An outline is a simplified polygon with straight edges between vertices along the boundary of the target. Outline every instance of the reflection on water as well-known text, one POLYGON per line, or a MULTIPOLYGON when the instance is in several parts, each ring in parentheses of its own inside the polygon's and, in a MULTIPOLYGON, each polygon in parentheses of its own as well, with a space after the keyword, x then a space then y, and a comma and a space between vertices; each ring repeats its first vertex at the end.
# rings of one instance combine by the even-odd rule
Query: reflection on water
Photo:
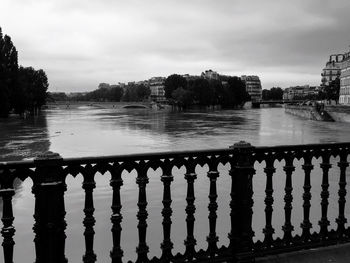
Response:
POLYGON ((284 113, 284 108, 234 110, 203 112, 170 112, 143 110, 103 109, 92 109, 73 109, 69 111, 55 110, 47 112, 47 117, 51 146, 51 150, 58 152, 64 157, 75 156, 108 155, 143 152, 202 149, 227 147, 238 141, 243 140, 249 141, 254 145, 270 145, 316 143, 334 141, 350 141, 349 124, 345 123, 333 123, 304 120, 284 113))
POLYGON ((7 120, 0 120, 0 161, 32 158, 42 152, 49 150, 60 153, 64 157, 73 157, 97 155, 109 155, 144 152, 217 148, 225 148, 240 140, 250 141, 254 145, 273 145, 329 142, 350 141, 349 124, 311 121, 285 114, 283 108, 273 108, 200 112, 172 112, 147 110, 105 109, 98 109, 90 107, 80 107, 80 108, 48 110, 45 115, 31 119, 12 118, 7 120))
POLYGON ((52 149, 66 156, 108 155, 141 152, 195 149, 227 147, 233 143, 243 130, 247 129, 251 130, 251 137, 257 138, 260 124, 259 111, 251 112, 247 117, 243 112, 235 111, 211 112, 189 112, 183 113, 141 110, 122 110, 100 109, 92 109, 87 112, 79 110, 65 111, 56 111, 48 112, 48 118, 50 134, 54 135, 51 139, 52 149))
POLYGON ((46 116, 44 115, 33 118, 24 119, 17 117, 6 119, 0 119, 0 161, 19 160, 33 157, 41 153, 49 150, 50 144, 47 126, 46 116))
MULTIPOLYGON (((34 157, 41 153, 48 151, 50 146, 50 142, 48 136, 47 124, 45 115, 33 118, 23 119, 19 117, 12 117, 8 119, 0 119, 0 161, 12 161, 25 159, 34 157)), ((19 197, 22 189, 21 181, 17 180, 15 182, 16 194, 15 199, 19 197)), ((2 200, 0 200, 0 217, 2 214, 2 200)))
MULTIPOLYGON (((181 113, 145 110, 101 109, 86 107, 78 108, 49 110, 40 118, 26 120, 14 119, 0 121, 0 160, 31 158, 47 150, 60 153, 64 157, 74 157, 162 151, 225 148, 241 140, 245 140, 255 145, 274 145, 350 141, 350 124, 342 123, 329 123, 304 120, 294 116, 285 114, 283 108, 215 111, 205 112, 197 111, 181 113)), ((79 175, 76 179, 67 177, 68 190, 66 195, 67 217, 67 255, 71 262, 81 261, 81 257, 84 252, 83 229, 83 219, 84 193, 81 187, 82 179, 79 175)), ((34 260, 33 236, 31 228, 34 203, 30 189, 32 183, 28 180, 19 186, 15 200, 15 225, 17 230, 15 240, 21 248, 16 250, 15 262, 25 262, 30 257, 34 260)), ((107 262, 111 245, 110 223, 111 189, 109 185, 110 174, 101 175, 96 175, 97 186, 94 192, 96 227, 95 247, 99 262, 107 262)), ((123 225, 122 243, 126 258, 134 259, 134 252, 137 245, 137 190, 135 182, 136 173, 123 173, 122 201, 123 225)), ((162 237, 162 231, 158 231, 161 224, 162 195, 161 170, 149 172, 150 182, 147 186, 149 221, 147 239, 152 255, 160 255, 159 241, 162 237)), ((186 172, 182 168, 173 170, 174 180, 172 185, 173 211, 172 239, 175 244, 174 252, 184 252, 183 241, 186 235, 185 212, 186 181, 182 175, 186 172)), ((197 168, 198 178, 195 183, 196 203, 196 227, 195 232, 198 242, 197 248, 205 248, 206 244, 202 242, 208 233, 208 202, 209 184, 206 175, 208 167, 197 168)), ((227 165, 219 167, 220 175, 218 182, 218 233, 221 237, 219 244, 227 244, 227 234, 229 230, 229 193, 230 179, 227 165)), ((265 176, 261 173, 254 177, 255 202, 254 211, 261 216, 254 219, 254 226, 258 229, 263 228, 265 176)), ((274 179, 275 190, 274 195, 276 212, 279 218, 283 218, 283 190, 284 175, 282 163, 276 165, 277 170, 274 179)), ((320 201, 320 170, 315 160, 315 168, 313 175, 313 204, 318 210, 320 201)), ((298 227, 301 215, 302 194, 296 186, 293 195, 296 214, 294 221, 298 227)), ((333 159, 334 167, 330 173, 331 189, 336 190, 338 175, 336 163, 333 159)), ((301 187, 303 171, 297 169, 293 181, 301 187)), ((337 210, 337 194, 330 196, 330 211, 337 210)), ((276 235, 281 233, 281 222, 275 221, 276 235)), ((264 164, 257 164, 257 170, 262 170, 264 164)), ((318 228, 316 219, 313 226, 318 228)), ((257 230, 256 237, 261 238, 257 230)))

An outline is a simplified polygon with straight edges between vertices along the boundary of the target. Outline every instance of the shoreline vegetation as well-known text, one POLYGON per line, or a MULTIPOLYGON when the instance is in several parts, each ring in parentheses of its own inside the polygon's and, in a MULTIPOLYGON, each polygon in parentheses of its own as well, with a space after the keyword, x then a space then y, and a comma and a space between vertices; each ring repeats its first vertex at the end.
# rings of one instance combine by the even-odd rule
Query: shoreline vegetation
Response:
POLYGON ((24 67, 18 65, 18 52, 11 39, 8 35, 3 35, 0 26, 0 117, 7 118, 11 112, 25 117, 28 114, 34 115, 38 113, 43 105, 45 104, 47 91, 49 84, 46 74, 42 69, 36 70, 32 67, 24 67))

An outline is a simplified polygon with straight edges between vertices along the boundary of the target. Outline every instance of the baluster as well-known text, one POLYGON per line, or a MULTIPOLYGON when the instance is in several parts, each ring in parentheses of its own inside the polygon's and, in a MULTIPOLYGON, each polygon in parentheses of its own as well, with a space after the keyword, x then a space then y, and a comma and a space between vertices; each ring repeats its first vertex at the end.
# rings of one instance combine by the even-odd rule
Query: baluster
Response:
POLYGON ((15 233, 15 229, 13 225, 14 218, 13 214, 12 201, 12 197, 14 196, 15 192, 13 185, 13 178, 11 178, 10 171, 7 169, 1 170, 0 171, 0 180, 1 178, 0 184, 1 186, 0 191, 0 195, 3 201, 3 208, 1 222, 2 220, 3 226, 1 232, 3 237, 3 241, 2 245, 3 247, 4 263, 13 263, 14 242, 13 237, 15 233))
POLYGON ((274 161, 270 155, 266 161, 266 169, 265 167, 264 171, 266 174, 266 183, 265 194, 266 192, 265 203, 266 207, 265 208, 265 213, 266 225, 264 229, 263 228, 263 232, 265 235, 264 244, 266 247, 270 247, 273 241, 273 235, 275 231, 272 225, 273 201, 274 203, 273 192, 273 182, 272 178, 274 173, 276 170, 274 167, 274 161))
POLYGON ((171 196, 171 182, 173 181, 173 177, 171 172, 172 168, 170 164, 169 160, 166 160, 163 170, 163 175, 161 176, 161 180, 164 186, 163 189, 163 208, 162 212, 163 220, 162 225, 163 223, 163 242, 161 245, 162 253, 161 260, 164 262, 169 262, 172 257, 173 244, 170 237, 171 235, 171 226, 172 222, 171 218, 172 214, 172 210, 171 205, 172 201, 171 196))
POLYGON ((295 168, 293 165, 293 158, 287 155, 285 158, 285 165, 283 168, 286 174, 285 190, 285 194, 284 198, 285 204, 284 208, 285 212, 285 223, 282 228, 284 232, 283 240, 286 245, 288 246, 292 241, 292 232, 294 229, 293 225, 291 223, 292 203, 293 199, 292 192, 293 189, 292 184, 292 174, 295 170, 295 168))
POLYGON ((146 209, 148 202, 147 204, 146 190, 146 186, 149 181, 147 174, 146 166, 144 161, 140 161, 139 165, 137 170, 138 174, 136 181, 138 185, 139 189, 138 201, 137 205, 139 209, 138 214, 137 212, 137 217, 139 221, 138 226, 139 244, 136 250, 138 257, 136 263, 149 261, 147 255, 149 251, 149 248, 146 242, 147 222, 148 213, 146 209))
POLYGON ((93 195, 93 190, 96 186, 94 179, 94 172, 91 165, 87 164, 85 168, 85 172, 83 175, 84 179, 82 187, 85 191, 85 203, 84 210, 85 217, 83 221, 85 228, 84 234, 85 240, 85 247, 86 249, 85 254, 83 257, 83 262, 88 263, 92 263, 96 261, 96 255, 93 249, 94 238, 95 230, 94 232, 95 219, 93 215, 95 210, 94 208, 93 195))
POLYGON ((195 252, 196 239, 194 237, 194 225, 195 219, 194 214, 196 209, 194 203, 195 199, 194 188, 194 182, 197 177, 196 173, 195 172, 195 166, 194 162, 192 158, 189 158, 188 163, 186 167, 187 171, 186 170, 185 178, 187 181, 187 195, 186 197, 187 205, 185 210, 187 214, 186 220, 187 228, 187 237, 184 243, 186 247, 185 255, 190 262, 193 259, 195 252))
POLYGON ((304 158, 304 165, 302 165, 302 169, 304 170, 305 175, 304 179, 304 183, 303 190, 304 188, 303 201, 304 199, 303 208, 303 214, 304 216, 303 221, 300 226, 301 226, 302 230, 302 238, 304 242, 308 242, 310 238, 310 230, 312 227, 312 225, 309 218, 310 214, 310 210, 311 204, 310 202, 311 198, 311 191, 310 193, 311 188, 310 177, 311 171, 313 168, 311 161, 310 152, 306 152, 304 158))
POLYGON ((112 172, 112 177, 110 181, 110 185, 112 186, 113 190, 112 209, 112 213, 113 213, 111 217, 112 227, 113 247, 110 253, 110 257, 112 258, 112 263, 122 263, 123 251, 121 248, 121 233, 122 229, 121 224, 123 218, 121 214, 121 207, 122 209, 120 194, 120 189, 123 184, 123 181, 121 175, 122 171, 119 169, 114 169, 112 172))
POLYGON ((328 236, 328 227, 330 223, 327 217, 327 214, 329 202, 328 203, 329 193, 328 189, 329 187, 329 181, 328 177, 329 173, 329 169, 333 166, 329 163, 330 157, 328 153, 325 153, 322 157, 322 162, 320 165, 323 171, 322 181, 321 202, 321 220, 319 221, 320 231, 320 237, 322 241, 326 240, 328 236))
POLYGON ((347 219, 345 217, 344 213, 346 200, 345 197, 347 192, 346 189, 346 168, 350 165, 347 161, 347 153, 343 151, 340 154, 340 162, 338 162, 338 167, 340 167, 339 192, 338 190, 339 200, 338 202, 339 206, 339 215, 337 219, 336 218, 336 222, 338 225, 337 231, 338 239, 342 239, 344 238, 345 230, 345 223, 347 223, 347 219))
POLYGON ((209 164, 209 169, 210 169, 207 174, 208 178, 210 179, 209 202, 208 208, 209 212, 209 236, 207 236, 208 247, 208 251, 211 258, 214 258, 216 253, 218 249, 217 247, 217 243, 219 239, 216 233, 216 225, 217 215, 216 210, 217 212, 218 205, 216 201, 218 196, 217 193, 216 181, 219 176, 219 172, 217 170, 217 163, 212 160, 209 164))
POLYGON ((252 229, 253 199, 253 193, 252 178, 255 173, 254 164, 252 158, 253 146, 246 142, 242 141, 230 147, 234 149, 234 155, 231 162, 230 176, 232 177, 230 206, 231 210, 230 214, 231 218, 231 231, 228 236, 230 240, 229 247, 233 256, 237 262, 251 262, 254 258, 252 250, 254 233, 252 229))
POLYGON ((33 184, 32 191, 35 196, 35 215, 34 213, 35 223, 33 228, 35 235, 36 263, 65 263, 69 261, 65 258, 65 238, 66 240, 65 230, 67 225, 65 219, 65 214, 64 193, 67 188, 62 166, 62 159, 59 154, 49 152, 38 156, 34 161, 37 167, 35 176, 33 178, 33 184))

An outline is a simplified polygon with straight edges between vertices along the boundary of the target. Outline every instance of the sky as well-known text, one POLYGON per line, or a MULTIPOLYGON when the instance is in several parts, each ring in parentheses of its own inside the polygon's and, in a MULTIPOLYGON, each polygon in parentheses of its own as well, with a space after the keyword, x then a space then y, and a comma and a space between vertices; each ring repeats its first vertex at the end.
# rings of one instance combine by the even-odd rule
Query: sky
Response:
POLYGON ((342 0, 188 0, 1 0, 0 23, 3 33, 10 36, 19 53, 19 64, 45 70, 50 83, 49 91, 78 92, 95 90, 101 82, 113 84, 120 82, 139 81, 156 76, 168 76, 175 73, 197 75, 206 70, 211 69, 225 75, 259 75, 264 90, 278 85, 283 88, 296 85, 319 85, 321 81, 321 72, 331 54, 343 53, 349 50, 350 40, 350 0, 342 0))

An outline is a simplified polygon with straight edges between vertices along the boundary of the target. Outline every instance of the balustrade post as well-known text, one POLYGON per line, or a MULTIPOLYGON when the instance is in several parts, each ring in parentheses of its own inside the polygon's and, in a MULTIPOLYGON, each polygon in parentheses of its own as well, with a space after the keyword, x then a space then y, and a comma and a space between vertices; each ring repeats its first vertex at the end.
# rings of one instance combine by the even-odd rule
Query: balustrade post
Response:
POLYGON ((345 216, 345 212, 346 194, 347 194, 346 187, 346 168, 350 165, 347 161, 347 153, 343 150, 340 154, 340 161, 338 162, 338 166, 340 169, 339 187, 338 194, 339 198, 338 202, 339 206, 339 214, 337 219, 336 220, 337 226, 338 224, 337 231, 338 239, 340 240, 344 239, 345 231, 345 225, 347 222, 347 220, 345 216))
POLYGON ((310 178, 311 172, 313 168, 312 161, 312 157, 310 153, 306 153, 304 157, 304 165, 302 165, 302 169, 303 169, 305 174, 304 179, 304 183, 303 190, 304 188, 303 201, 304 199, 303 208, 303 221, 300 226, 301 226, 302 230, 302 238, 303 242, 309 242, 309 241, 311 237, 310 229, 312 228, 312 223, 311 225, 310 219, 311 197, 312 197, 311 192, 311 183, 310 178))
POLYGON ((163 207, 162 212, 163 220, 162 225, 163 223, 163 241, 161 245, 162 253, 161 260, 164 262, 170 262, 172 255, 173 244, 171 240, 171 226, 172 222, 171 218, 172 214, 171 202, 172 204, 171 193, 171 182, 173 181, 173 177, 171 171, 172 167, 167 159, 165 162, 165 166, 163 170, 163 175, 161 176, 161 180, 163 183, 163 201, 162 199, 163 207))
POLYGON ((253 243, 252 237, 255 235, 252 229, 253 199, 253 194, 252 179, 255 172, 252 154, 254 147, 249 143, 241 141, 229 147, 233 149, 233 160, 231 164, 230 176, 232 177, 231 196, 230 209, 231 207, 231 231, 228 236, 230 240, 230 244, 229 247, 236 262, 254 262, 254 257, 252 249, 253 243))
POLYGON ((186 239, 184 243, 186 247, 185 256, 188 261, 192 261, 195 254, 195 247, 197 242, 194 236, 194 228, 195 216, 194 216, 196 209, 194 202, 195 202, 194 182, 197 178, 197 174, 195 172, 195 166, 191 157, 187 166, 186 165, 187 172, 186 170, 185 178, 187 182, 187 193, 186 197, 187 205, 185 210, 187 215, 186 220, 187 231, 187 235, 186 239))
POLYGON ((330 163, 330 155, 326 153, 322 156, 322 162, 320 165, 323 171, 322 181, 321 188, 322 186, 321 197, 321 220, 319 221, 321 242, 327 240, 328 234, 328 227, 330 223, 327 217, 327 214, 329 202, 328 200, 329 196, 329 190, 328 192, 329 184, 329 170, 332 166, 330 163))
POLYGON ((290 152, 285 159, 285 165, 283 168, 286 174, 285 189, 284 187, 285 193, 284 200, 285 204, 284 208, 285 212, 285 222, 281 229, 285 232, 284 233, 283 240, 285 245, 288 246, 292 241, 292 232, 294 231, 294 227, 291 222, 292 207, 293 197, 292 193, 293 189, 292 184, 292 174, 295 170, 295 166, 293 164, 293 158, 290 152))
POLYGON ((266 166, 264 170, 266 174, 266 186, 265 191, 266 195, 265 200, 266 207, 265 208, 265 215, 266 225, 264 229, 263 230, 264 235, 265 233, 264 245, 269 248, 272 245, 273 241, 273 235, 275 232, 274 228, 272 226, 272 222, 273 204, 274 200, 273 195, 273 181, 272 177, 276 170, 274 167, 274 158, 270 158, 266 160, 266 166))
POLYGON ((33 179, 33 184, 32 191, 35 196, 35 223, 33 228, 35 236, 36 263, 63 263, 68 262, 65 256, 65 241, 66 237, 65 232, 66 227, 65 216, 64 192, 66 191, 65 177, 63 173, 62 162, 63 160, 60 155, 56 153, 49 152, 38 156, 34 161, 37 168, 36 173, 33 179))
POLYGON ((207 174, 208 178, 210 179, 209 198, 209 203, 208 207, 209 211, 209 234, 207 237, 208 247, 208 251, 210 258, 215 258, 215 254, 218 250, 217 243, 219 239, 216 232, 217 211, 218 207, 217 200, 218 195, 217 194, 217 189, 216 184, 218 176, 219 178, 219 173, 217 170, 217 164, 211 165, 209 165, 210 169, 207 174))
POLYGON ((122 263, 123 251, 121 247, 121 233, 122 229, 121 224, 123 217, 121 213, 121 209, 122 207, 121 202, 120 189, 123 184, 122 175, 122 171, 117 168, 112 172, 112 177, 110 181, 110 185, 111 185, 113 189, 112 208, 113 213, 111 217, 112 227, 113 247, 110 253, 110 257, 112 258, 112 263, 122 263))
POLYGON ((15 229, 13 225, 14 218, 13 211, 12 203, 12 199, 15 193, 15 190, 13 184, 13 179, 8 169, 3 170, 0 166, 0 197, 2 197, 3 204, 2 205, 2 216, 1 220, 3 224, 3 226, 1 230, 1 234, 3 238, 2 247, 3 245, 3 254, 5 263, 13 263, 14 245, 15 243, 13 237, 15 233, 15 229))
POLYGON ((137 212, 138 226, 137 224, 138 229, 139 243, 136 249, 138 255, 136 263, 148 262, 149 260, 147 255, 149 251, 149 248, 146 242, 147 224, 148 213, 147 210, 147 205, 146 186, 149 182, 147 175, 147 171, 144 162, 140 162, 139 167, 137 171, 138 175, 136 179, 136 183, 137 183, 139 188, 138 201, 137 205, 139 209, 138 214, 137 212))
POLYGON ((94 226, 96 221, 93 215, 95 210, 94 206, 93 195, 93 190, 96 186, 94 179, 94 172, 90 163, 85 168, 84 179, 82 187, 85 191, 85 201, 84 210, 85 217, 83 221, 85 228, 84 234, 85 240, 85 247, 86 251, 83 257, 83 263, 92 263, 96 262, 96 255, 93 249, 95 231, 94 230, 94 226))

